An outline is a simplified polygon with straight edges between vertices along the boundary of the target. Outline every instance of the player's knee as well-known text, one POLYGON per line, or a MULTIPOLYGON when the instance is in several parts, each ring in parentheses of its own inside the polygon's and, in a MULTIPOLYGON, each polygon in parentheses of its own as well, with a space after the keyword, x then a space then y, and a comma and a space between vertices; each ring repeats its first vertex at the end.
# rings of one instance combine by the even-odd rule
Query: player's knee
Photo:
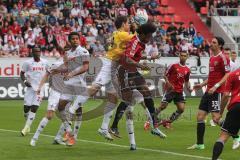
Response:
POLYGON ((60 100, 59 102, 58 109, 59 111, 63 111, 64 110, 66 105, 67 105, 68 102, 60 100))
POLYGON ((32 105, 31 108, 31 112, 36 113, 38 109, 39 106, 36 105, 32 105))
POLYGON ((134 107, 131 106, 127 107, 126 112, 126 118, 129 119, 133 119, 133 108, 134 107))
POLYGON ((207 116, 203 113, 202 112, 198 112, 197 117, 197 121, 204 121, 206 117, 207 116))
POLYGON ((46 117, 49 121, 50 120, 52 119, 54 115, 54 111, 48 111, 46 115, 46 117))

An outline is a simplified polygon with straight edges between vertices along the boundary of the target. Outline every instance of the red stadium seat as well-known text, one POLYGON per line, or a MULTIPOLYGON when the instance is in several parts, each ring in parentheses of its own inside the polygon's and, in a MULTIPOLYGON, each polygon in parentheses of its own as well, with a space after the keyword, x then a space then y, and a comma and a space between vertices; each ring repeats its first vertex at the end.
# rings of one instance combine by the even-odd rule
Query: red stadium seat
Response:
POLYGON ((183 22, 181 17, 178 15, 174 15, 173 20, 175 23, 182 23, 183 22))
POLYGON ((171 15, 175 14, 175 8, 174 7, 170 7, 170 5, 167 9, 167 14, 171 15))
POLYGON ((208 11, 207 7, 201 7, 200 12, 202 15, 207 15, 208 11))
POLYGON ((165 7, 167 7, 169 3, 168 4, 168 0, 161 0, 161 5, 165 7))
POLYGON ((165 15, 164 18, 164 23, 172 23, 172 17, 167 15, 165 15))
POLYGON ((163 17, 161 16, 156 16, 157 21, 161 22, 162 24, 163 20, 163 17))
POLYGON ((157 9, 162 15, 166 14, 165 8, 163 7, 158 7, 157 9))

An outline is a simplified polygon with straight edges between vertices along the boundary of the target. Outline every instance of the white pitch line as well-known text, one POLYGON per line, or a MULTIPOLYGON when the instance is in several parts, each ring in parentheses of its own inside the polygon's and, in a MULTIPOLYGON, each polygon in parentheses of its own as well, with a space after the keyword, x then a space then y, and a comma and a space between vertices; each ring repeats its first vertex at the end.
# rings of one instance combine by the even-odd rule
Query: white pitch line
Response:
MULTIPOLYGON (((207 157, 200 156, 187 154, 178 153, 164 150, 151 149, 147 148, 137 147, 137 150, 140 150, 153 152, 162 153, 172 155, 186 157, 201 159, 204 159, 211 160, 211 158, 207 157)), ((125 148, 129 148, 129 146, 115 144, 102 142, 97 141, 93 141, 81 139, 76 140, 79 141, 87 143, 101 144, 106 145, 117 147, 125 148)), ((20 131, 10 130, 4 129, 0 129, 0 131, 7 132, 20 133, 20 131)), ((51 135, 41 134, 42 136, 54 138, 55 137, 51 135)), ((29 133, 32 134, 34 133, 29 133)))

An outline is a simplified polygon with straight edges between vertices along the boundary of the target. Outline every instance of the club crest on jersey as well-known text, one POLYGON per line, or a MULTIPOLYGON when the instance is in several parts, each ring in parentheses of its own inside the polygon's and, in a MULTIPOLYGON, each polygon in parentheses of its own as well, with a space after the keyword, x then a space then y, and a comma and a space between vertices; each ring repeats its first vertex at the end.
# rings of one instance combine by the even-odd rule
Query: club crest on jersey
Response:
POLYGON ((218 64, 218 62, 216 60, 214 63, 214 66, 217 66, 218 64))

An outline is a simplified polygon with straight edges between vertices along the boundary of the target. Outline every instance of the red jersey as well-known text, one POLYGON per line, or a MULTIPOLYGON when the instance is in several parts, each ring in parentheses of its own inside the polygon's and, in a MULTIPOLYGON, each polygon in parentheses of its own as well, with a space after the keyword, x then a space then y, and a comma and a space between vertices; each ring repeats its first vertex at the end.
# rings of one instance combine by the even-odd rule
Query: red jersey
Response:
POLYGON ((240 103, 240 84, 239 86, 240 82, 240 69, 237 69, 237 70, 230 73, 228 78, 226 82, 225 89, 226 92, 230 92, 231 93, 231 97, 230 102, 228 105, 228 110, 230 110, 233 106, 236 103, 240 103))
MULTIPOLYGON (((130 40, 131 41, 127 43, 125 52, 125 56, 135 61, 135 62, 139 62, 140 61, 142 57, 142 53, 145 49, 145 44, 141 42, 140 41, 138 37, 136 36, 135 36, 130 40)), ((132 72, 138 71, 137 70, 137 68, 132 66, 127 66, 125 62, 125 59, 121 61, 122 66, 123 66, 128 70, 132 72)))
POLYGON ((174 91, 178 93, 182 93, 183 91, 183 87, 184 83, 189 81, 190 73, 191 72, 189 68, 185 65, 184 66, 179 63, 174 64, 170 65, 166 71, 166 73, 165 74, 169 82, 173 85, 174 89, 174 91))
MULTIPOLYGON (((209 62, 209 73, 207 87, 207 92, 210 89, 223 78, 225 74, 230 72, 230 62, 229 58, 227 58, 222 52, 215 56, 211 56, 209 62)), ((221 85, 216 91, 217 93, 221 93, 224 92, 225 85, 221 85)))

